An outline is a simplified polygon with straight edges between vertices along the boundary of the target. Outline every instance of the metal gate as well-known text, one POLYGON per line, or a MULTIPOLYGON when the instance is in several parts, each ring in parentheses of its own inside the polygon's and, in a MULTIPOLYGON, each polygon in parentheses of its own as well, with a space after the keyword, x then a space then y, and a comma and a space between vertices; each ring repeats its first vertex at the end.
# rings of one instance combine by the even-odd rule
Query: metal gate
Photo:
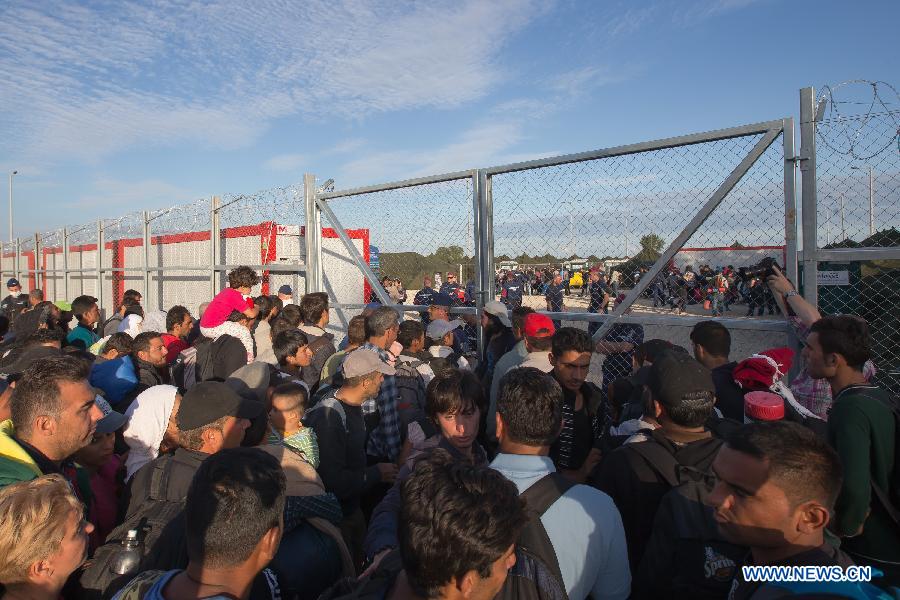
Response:
MULTIPOLYGON (((791 118, 552 158, 331 192, 316 188, 314 175, 305 176, 310 231, 319 230, 319 223, 330 225, 340 238, 368 285, 381 303, 392 304, 370 265, 370 257, 364 255, 344 231, 366 229, 370 243, 378 244, 383 268, 389 263, 401 269, 402 261, 427 260, 447 252, 461 262, 473 262, 476 308, 457 308, 456 313, 480 313, 486 301, 497 298, 494 263, 498 256, 511 257, 516 252, 563 256, 594 251, 599 258, 600 248, 632 248, 658 238, 663 244, 635 283, 627 282, 625 299, 609 314, 589 313, 575 297, 564 313, 548 313, 553 318, 584 328, 588 322, 601 322, 597 337, 603 336, 616 323, 637 323, 652 330, 648 337, 663 337, 685 345, 691 326, 708 317, 691 310, 686 315, 667 314, 646 309, 646 288, 688 245, 710 251, 707 255, 733 257, 739 248, 776 248, 790 278, 797 280, 794 131, 791 118), (663 327, 666 334, 651 335, 663 327)), ((731 330, 742 355, 789 343, 789 329, 782 319, 728 317, 719 320, 731 330)), ((342 327, 370 298, 343 303, 340 298, 331 297, 338 321, 342 327)), ((309 290, 330 291, 328 276, 312 261, 307 262, 309 290)), ((308 237, 307 257, 316 257, 314 235, 308 237)), ((405 311, 424 311, 426 307, 409 303, 399 307, 405 311)))
POLYGON ((900 96, 888 85, 882 84, 891 98, 879 99, 879 82, 854 81, 847 84, 871 89, 871 103, 849 102, 835 95, 835 90, 828 88, 818 97, 813 87, 801 89, 801 148, 799 161, 802 178, 802 256, 804 297, 824 314, 855 314, 868 320, 872 333, 876 382, 895 395, 900 393, 900 229, 900 110, 895 109, 900 96), (848 107, 863 106, 864 113, 844 114, 848 107))

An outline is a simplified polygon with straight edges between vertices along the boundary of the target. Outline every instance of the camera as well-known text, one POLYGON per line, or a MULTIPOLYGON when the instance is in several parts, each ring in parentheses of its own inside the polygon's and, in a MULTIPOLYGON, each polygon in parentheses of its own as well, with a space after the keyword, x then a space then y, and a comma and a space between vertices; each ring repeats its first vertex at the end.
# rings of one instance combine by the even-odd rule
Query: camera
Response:
POLYGON ((748 267, 742 267, 738 269, 738 277, 744 281, 748 281, 754 278, 759 278, 763 280, 770 276, 775 274, 774 266, 781 270, 780 266, 774 258, 766 257, 761 260, 758 264, 748 267))

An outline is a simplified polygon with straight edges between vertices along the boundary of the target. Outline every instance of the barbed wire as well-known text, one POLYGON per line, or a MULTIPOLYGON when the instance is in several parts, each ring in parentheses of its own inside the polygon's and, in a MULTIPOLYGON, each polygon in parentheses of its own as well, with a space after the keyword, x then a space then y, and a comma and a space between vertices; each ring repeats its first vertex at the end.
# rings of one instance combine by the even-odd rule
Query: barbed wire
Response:
POLYGON ((900 93, 890 84, 884 81, 850 80, 832 86, 824 85, 817 106, 825 102, 826 113, 819 124, 834 129, 842 125, 844 131, 819 136, 822 143, 836 153, 848 156, 861 161, 869 160, 892 148, 900 152, 900 110, 889 108, 900 104, 900 93), (859 107, 863 110, 854 111, 849 107, 859 107))

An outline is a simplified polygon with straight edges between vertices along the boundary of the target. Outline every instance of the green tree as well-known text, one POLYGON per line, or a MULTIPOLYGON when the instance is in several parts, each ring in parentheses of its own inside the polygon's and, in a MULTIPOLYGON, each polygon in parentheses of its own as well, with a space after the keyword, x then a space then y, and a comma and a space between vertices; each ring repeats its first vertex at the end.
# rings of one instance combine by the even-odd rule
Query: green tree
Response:
POLYGON ((663 238, 656 234, 651 233, 643 236, 640 240, 641 250, 647 254, 654 254, 657 258, 661 253, 665 246, 665 241, 663 238))
POLYGON ((433 257, 439 260, 449 263, 465 263, 469 260, 465 255, 463 248, 455 245, 444 247, 439 247, 434 253, 433 257))

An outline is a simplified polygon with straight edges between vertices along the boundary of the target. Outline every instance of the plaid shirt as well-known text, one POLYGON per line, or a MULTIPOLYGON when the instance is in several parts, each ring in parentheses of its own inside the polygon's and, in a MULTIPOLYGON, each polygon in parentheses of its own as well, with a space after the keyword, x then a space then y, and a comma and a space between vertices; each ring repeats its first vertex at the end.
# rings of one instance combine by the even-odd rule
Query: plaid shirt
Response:
MULTIPOLYGON (((373 413, 377 410, 380 414, 380 419, 376 428, 370 432, 366 450, 368 455, 374 457, 383 457, 392 462, 397 461, 401 448, 400 416, 398 407, 399 393, 394 376, 385 375, 378 395, 375 399, 365 401, 362 406, 364 416, 373 413)), ((389 364, 392 358, 391 354, 385 350, 367 342, 360 347, 375 351, 384 362, 389 364)))
MULTIPOLYGON (((813 379, 810 375, 804 362, 799 373, 790 384, 790 388, 796 399, 800 404, 827 422, 829 412, 833 402, 831 387, 826 379, 813 379)), ((794 329, 797 336, 804 346, 810 331, 810 327, 806 325, 796 316, 790 316, 787 321, 794 329)), ((864 366, 863 371, 867 380, 871 380, 876 370, 873 361, 867 361, 864 366)), ((802 362, 802 354, 796 358, 802 362)))

